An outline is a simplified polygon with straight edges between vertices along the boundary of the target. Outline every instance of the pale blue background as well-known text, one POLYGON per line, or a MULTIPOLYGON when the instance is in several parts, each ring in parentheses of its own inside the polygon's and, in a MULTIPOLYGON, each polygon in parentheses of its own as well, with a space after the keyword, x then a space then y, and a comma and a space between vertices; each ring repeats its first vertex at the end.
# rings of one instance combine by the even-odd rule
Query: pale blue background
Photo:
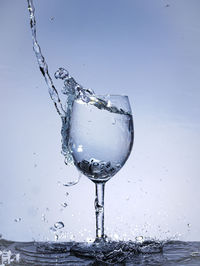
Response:
MULTIPOLYGON (((52 74, 61 66, 66 67, 77 80, 86 87, 94 89, 97 94, 128 94, 133 110, 135 126, 135 145, 129 160, 116 177, 109 181, 106 187, 106 233, 114 238, 129 238, 133 239, 137 236, 155 237, 161 239, 176 237, 185 240, 200 240, 199 206, 200 142, 200 78, 200 4, 199 0, 100 0, 37 0, 35 3, 38 26, 38 38, 52 74)), ((26 1, 0 0, 0 52, 1 130, 0 145, 1 149, 0 202, 0 232, 5 239, 22 240, 39 240, 54 239, 54 234, 48 230, 54 223, 60 220, 65 223, 65 230, 59 234, 60 240, 71 239, 81 240, 94 237, 95 225, 93 205, 94 195, 94 184, 83 176, 79 184, 66 190, 61 184, 77 174, 63 164, 63 158, 61 154, 60 120, 49 97, 46 85, 39 71, 32 49, 31 35, 26 1), (69 206, 64 209, 61 204, 66 201, 69 206), (21 218, 21 222, 13 222, 16 218, 21 218), (69 191, 69 197, 65 196, 65 191, 69 191)), ((62 87, 62 83, 56 83, 58 88, 62 87)))

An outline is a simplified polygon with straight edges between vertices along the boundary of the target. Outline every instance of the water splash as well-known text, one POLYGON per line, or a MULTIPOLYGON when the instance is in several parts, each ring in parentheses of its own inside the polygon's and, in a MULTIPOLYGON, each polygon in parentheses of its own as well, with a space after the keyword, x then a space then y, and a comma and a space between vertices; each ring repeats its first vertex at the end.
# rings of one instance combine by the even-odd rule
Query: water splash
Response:
POLYGON ((82 256, 86 257, 95 258, 100 263, 106 262, 107 263, 112 263, 112 264, 124 262, 129 259, 133 259, 136 255, 141 254, 153 254, 162 253, 164 244, 165 243, 148 240, 145 241, 141 243, 138 243, 130 241, 126 242, 122 241, 115 241, 101 242, 97 244, 95 243, 78 243, 73 245, 71 249, 71 252, 77 256, 82 256))
POLYGON ((57 111, 61 117, 65 117, 65 112, 63 108, 62 104, 57 91, 54 85, 51 77, 48 70, 48 66, 42 53, 40 46, 37 41, 36 28, 35 9, 33 4, 33 0, 27 0, 28 4, 28 8, 30 15, 30 25, 32 33, 33 50, 34 50, 37 60, 40 70, 45 79, 46 83, 48 87, 50 96, 52 100, 53 101, 57 111))
POLYGON ((140 266, 149 265, 189 265, 200 266, 200 242, 162 241, 164 242, 158 242, 149 240, 142 243, 135 243, 130 241, 126 242, 120 241, 119 242, 115 241, 109 243, 103 247, 99 248, 99 250, 95 249, 93 243, 75 243, 74 241, 66 242, 25 242, 27 243, 8 241, 3 238, 0 242, 0 265, 2 262, 2 252, 8 253, 10 258, 10 265, 142 265, 140 266), (89 252, 81 256, 81 250, 77 248, 80 245, 88 245, 93 250, 90 254, 89 252), (15 256, 19 262, 15 261, 11 262, 15 256))
MULTIPOLYGON (((63 81, 64 85, 61 91, 65 96, 65 104, 62 103, 57 90, 49 73, 48 66, 44 57, 40 46, 37 40, 36 24, 35 13, 35 9, 33 4, 33 0, 27 0, 30 17, 30 24, 32 35, 33 49, 41 72, 43 76, 48 87, 49 94, 61 119, 62 123, 61 133, 62 137, 62 153, 65 158, 65 163, 68 165, 74 165, 73 157, 69 147, 69 139, 70 123, 71 115, 73 104, 76 99, 80 99, 84 103, 93 105, 101 110, 106 110, 113 113, 119 114, 132 115, 127 112, 112 105, 110 101, 97 97, 91 89, 83 88, 69 73, 66 69, 60 68, 56 71, 54 75, 55 79, 59 79, 63 81)), ((78 178, 64 184, 66 186, 72 186, 78 183, 80 179, 80 174, 78 178)), ((115 123, 115 121, 112 122, 115 123)))
POLYGON ((11 250, 3 250, 1 251, 0 249, 0 264, 1 262, 0 266, 10 265, 12 262, 12 265, 16 263, 19 263, 20 259, 20 254, 17 253, 17 254, 11 252, 11 250))
MULTIPOLYGON (((66 95, 66 109, 64 108, 60 98, 57 90, 49 73, 48 66, 46 62, 45 57, 43 56, 41 48, 37 40, 36 22, 35 15, 35 10, 33 0, 27 0, 28 4, 28 8, 30 16, 30 24, 32 35, 33 49, 41 72, 44 77, 46 83, 48 87, 49 94, 51 98, 54 103, 56 109, 61 118, 62 122, 62 127, 61 131, 62 137, 62 153, 65 157, 65 163, 70 165, 73 164, 73 159, 68 147, 69 126, 71 113, 73 102, 78 94, 82 95, 84 99, 86 96, 86 92, 91 94, 91 90, 85 90, 76 82, 74 78, 70 76, 68 71, 63 68, 59 68, 54 75, 56 79, 60 79, 64 81, 64 86, 61 92, 66 95)), ((77 182, 72 183, 70 185, 77 183, 77 182)))

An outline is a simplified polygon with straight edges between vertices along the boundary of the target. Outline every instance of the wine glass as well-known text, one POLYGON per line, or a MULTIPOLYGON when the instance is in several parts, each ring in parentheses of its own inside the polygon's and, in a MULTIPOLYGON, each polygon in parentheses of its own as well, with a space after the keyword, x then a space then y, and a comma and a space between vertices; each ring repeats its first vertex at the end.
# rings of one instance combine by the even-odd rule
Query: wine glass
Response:
POLYGON ((95 201, 96 223, 96 236, 95 243, 105 242, 106 238, 104 232, 104 193, 105 183, 119 171, 125 163, 129 156, 132 148, 134 132, 133 129, 133 121, 129 101, 127 96, 117 95, 95 95, 95 97, 91 97, 89 103, 81 99, 76 99, 73 104, 70 125, 69 147, 74 160, 75 165, 77 169, 95 183, 96 193, 95 201))

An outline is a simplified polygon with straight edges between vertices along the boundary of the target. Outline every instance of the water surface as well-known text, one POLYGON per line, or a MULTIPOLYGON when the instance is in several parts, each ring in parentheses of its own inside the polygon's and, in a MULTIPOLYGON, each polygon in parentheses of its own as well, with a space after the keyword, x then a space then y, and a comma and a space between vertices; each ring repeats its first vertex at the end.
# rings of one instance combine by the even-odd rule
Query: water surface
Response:
MULTIPOLYGON (((0 264, 2 259, 4 259, 4 265, 61 265, 128 265, 126 266, 135 265, 191 265, 189 266, 200 265, 200 242, 164 241, 166 242, 145 241, 141 243, 130 242, 112 242, 106 247, 100 248, 98 252, 93 252, 91 248, 84 256, 79 254, 78 246, 82 243, 72 242, 15 242, 2 239, 0 241, 0 264), (9 260, 6 264, 6 259, 5 257, 6 253, 9 260), (4 253, 4 258, 2 256, 4 253)), ((93 244, 84 244, 90 246, 93 244)))

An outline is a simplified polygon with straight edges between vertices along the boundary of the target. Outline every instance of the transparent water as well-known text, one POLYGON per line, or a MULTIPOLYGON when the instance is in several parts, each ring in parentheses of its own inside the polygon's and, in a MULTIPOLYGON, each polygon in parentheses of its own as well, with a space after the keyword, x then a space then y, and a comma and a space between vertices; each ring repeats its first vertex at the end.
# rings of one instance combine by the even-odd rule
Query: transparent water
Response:
MULTIPOLYGON (((73 157, 74 163, 81 172, 95 182, 105 182, 117 173, 125 163, 131 151, 133 142, 133 123, 132 116, 127 113, 123 114, 98 108, 92 104, 86 103, 79 99, 74 101, 73 110, 71 117, 71 121, 69 143, 69 147, 73 157)), ((118 96, 108 96, 107 103, 112 98, 116 105, 116 99, 120 99, 118 96)), ((121 106, 126 107, 121 100, 124 97, 120 97, 121 106)), ((97 99, 101 99, 99 95, 97 99)))
POLYGON ((145 241, 141 243, 127 242, 111 242, 101 246, 99 246, 99 252, 93 251, 92 244, 87 244, 87 249, 90 248, 88 253, 82 258, 76 248, 76 243, 74 242, 50 243, 46 242, 25 242, 27 243, 7 241, 2 239, 0 242, 0 265, 35 265, 39 266, 46 265, 128 265, 126 266, 135 265, 144 265, 142 266, 151 265, 185 265, 196 266, 200 265, 200 242, 192 242, 170 241, 163 242, 145 241))

